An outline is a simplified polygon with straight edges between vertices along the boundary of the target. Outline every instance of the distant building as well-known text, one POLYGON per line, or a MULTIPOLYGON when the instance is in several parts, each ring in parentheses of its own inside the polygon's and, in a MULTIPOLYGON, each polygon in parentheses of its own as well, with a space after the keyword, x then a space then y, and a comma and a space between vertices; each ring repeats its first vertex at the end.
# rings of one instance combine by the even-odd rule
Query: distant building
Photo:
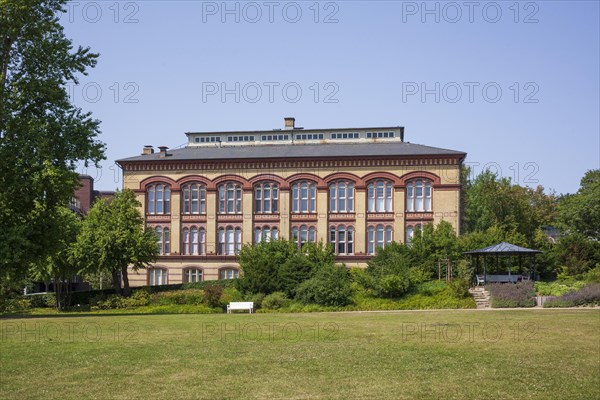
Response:
POLYGON ((82 216, 87 214, 93 203, 98 198, 106 198, 111 199, 115 196, 115 191, 100 191, 94 190, 94 178, 88 175, 79 175, 80 182, 80 186, 74 193, 71 204, 71 209, 78 214, 82 216))
POLYGON ((365 266, 377 249, 390 243, 410 241, 415 229, 427 223, 450 222, 458 233, 460 217, 460 169, 466 153, 404 142, 404 127, 309 129, 295 127, 295 118, 285 118, 284 129, 257 131, 211 132, 188 132, 188 146, 178 149, 144 147, 142 155, 117 161, 123 171, 124 187, 137 193, 147 225, 155 229, 159 236, 160 258, 150 269, 129 273, 131 286, 167 284, 233 278, 239 275, 236 255, 244 244, 282 238, 292 240, 300 246, 306 242, 322 241, 333 246, 338 261, 351 266, 365 266))

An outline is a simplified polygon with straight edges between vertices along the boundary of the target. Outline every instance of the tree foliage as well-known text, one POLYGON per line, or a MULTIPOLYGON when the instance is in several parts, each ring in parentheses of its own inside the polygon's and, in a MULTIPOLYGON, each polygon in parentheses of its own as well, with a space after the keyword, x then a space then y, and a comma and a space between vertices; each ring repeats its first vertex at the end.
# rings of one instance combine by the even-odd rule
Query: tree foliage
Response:
POLYGON ((77 83, 78 76, 86 73, 87 69, 95 66, 98 57, 87 48, 74 48, 72 43, 65 35, 58 19, 66 0, 0 0, 0 187, 0 273, 3 280, 18 280, 26 273, 24 266, 45 260, 60 243, 61 238, 46 233, 47 224, 53 220, 56 207, 67 205, 79 180, 74 168, 78 161, 98 163, 104 156, 104 145, 96 139, 99 132, 99 121, 70 103, 66 87, 69 82, 77 83))
POLYGON ((129 285, 127 271, 129 265, 135 270, 143 268, 156 261, 158 255, 157 236, 153 229, 145 227, 143 218, 139 210, 140 205, 131 189, 116 193, 115 198, 110 202, 102 198, 94 203, 83 223, 75 248, 75 254, 83 269, 92 272, 105 271, 113 275, 113 283, 117 292, 121 292, 119 273, 123 280, 124 294, 129 295, 129 285))
POLYGON ((577 232, 589 238, 597 240, 600 238, 600 169, 588 171, 581 180, 580 187, 578 191, 574 194, 565 196, 561 199, 559 208, 560 214, 560 222, 563 229, 572 232, 577 232))

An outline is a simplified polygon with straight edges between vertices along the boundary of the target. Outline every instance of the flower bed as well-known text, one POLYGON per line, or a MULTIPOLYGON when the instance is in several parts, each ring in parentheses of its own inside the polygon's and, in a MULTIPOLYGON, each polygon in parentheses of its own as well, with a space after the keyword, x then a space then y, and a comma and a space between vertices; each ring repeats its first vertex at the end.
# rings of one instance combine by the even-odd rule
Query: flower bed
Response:
POLYGON ((537 304, 536 303, 533 282, 529 281, 515 283, 513 284, 509 283, 501 284, 494 284, 486 285, 486 290, 490 291, 491 305, 494 308, 533 307, 537 304))
POLYGON ((544 303, 544 308, 563 307, 592 306, 596 305, 600 305, 600 283, 590 283, 578 291, 572 291, 561 296, 551 298, 544 303))

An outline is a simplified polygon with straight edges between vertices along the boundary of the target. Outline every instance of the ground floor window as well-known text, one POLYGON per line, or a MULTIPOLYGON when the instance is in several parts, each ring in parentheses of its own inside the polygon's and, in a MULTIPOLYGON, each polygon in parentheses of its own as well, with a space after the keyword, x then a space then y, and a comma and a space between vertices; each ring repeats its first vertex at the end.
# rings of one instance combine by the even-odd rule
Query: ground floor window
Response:
POLYGON ((292 227, 292 241, 297 244, 300 251, 304 244, 308 242, 316 242, 316 229, 314 226, 303 225, 299 226, 292 227))
POLYGON ((166 285, 167 283, 167 271, 166 269, 158 268, 153 268, 148 271, 149 275, 149 286, 166 285))
POLYGON ((196 268, 190 268, 186 270, 184 275, 185 277, 185 282, 191 283, 195 282, 199 282, 202 281, 203 273, 202 269, 196 268))
POLYGON ((221 280, 232 279, 237 279, 239 276, 239 272, 237 269, 233 268, 226 268, 220 270, 219 277, 221 280))

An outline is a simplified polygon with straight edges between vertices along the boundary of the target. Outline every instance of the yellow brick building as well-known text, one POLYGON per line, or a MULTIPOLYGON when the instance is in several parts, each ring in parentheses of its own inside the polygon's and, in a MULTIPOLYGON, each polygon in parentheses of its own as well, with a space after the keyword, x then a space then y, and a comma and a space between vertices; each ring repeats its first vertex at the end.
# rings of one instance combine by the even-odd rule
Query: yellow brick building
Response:
POLYGON ((152 146, 145 146, 142 155, 117 161, 123 170, 124 187, 136 192, 147 224, 159 233, 161 255, 155 265, 145 270, 129 273, 131 286, 166 284, 238 277, 236 254, 243 244, 278 238, 294 240, 300 246, 307 241, 322 241, 333 245, 338 260, 349 266, 364 266, 377 249, 393 241, 409 241, 416 226, 447 220, 458 232, 460 217, 460 168, 466 153, 404 142, 404 127, 310 129, 296 128, 294 118, 285 118, 284 129, 259 131, 211 132, 189 132, 187 147, 171 150, 161 146, 156 153, 152 146))

